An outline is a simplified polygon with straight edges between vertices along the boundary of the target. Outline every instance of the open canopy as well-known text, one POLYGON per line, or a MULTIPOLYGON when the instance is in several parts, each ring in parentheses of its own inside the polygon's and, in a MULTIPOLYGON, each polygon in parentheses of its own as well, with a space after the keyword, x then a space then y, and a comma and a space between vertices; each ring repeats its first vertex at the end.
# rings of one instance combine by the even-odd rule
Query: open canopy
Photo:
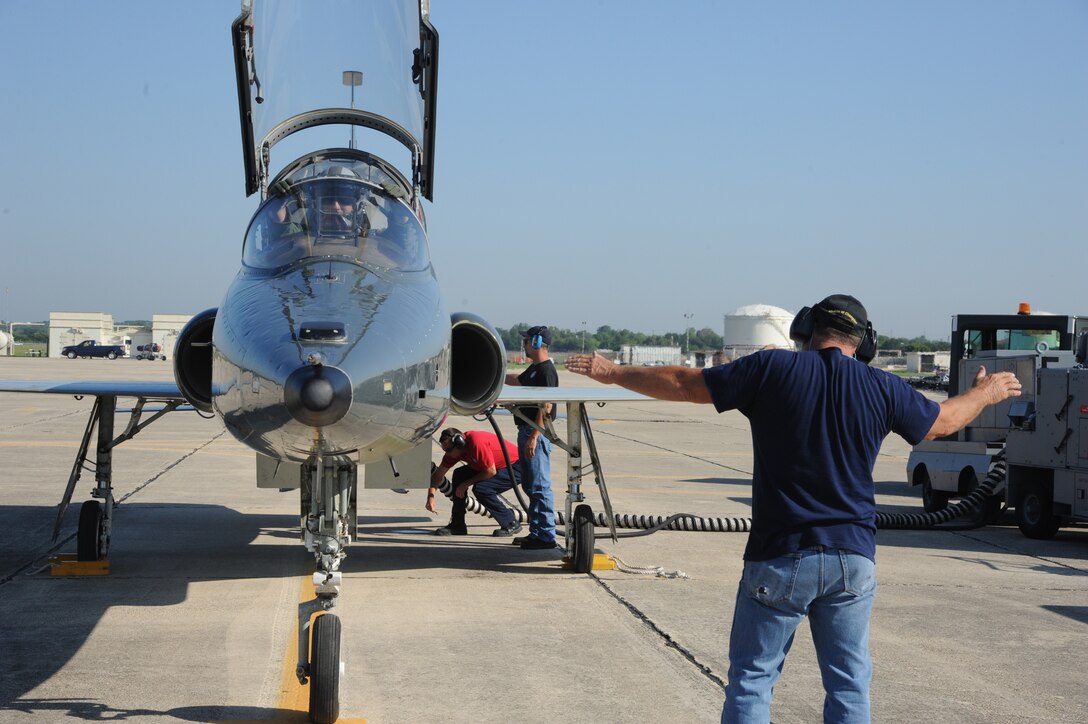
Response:
POLYGON ((433 150, 438 38, 418 0, 313 0, 303 3, 290 0, 242 0, 242 12, 233 25, 236 70, 246 178, 246 195, 268 188, 271 148, 289 135, 314 126, 333 124, 362 127, 383 132, 410 149, 412 184, 428 199, 432 198, 433 150))

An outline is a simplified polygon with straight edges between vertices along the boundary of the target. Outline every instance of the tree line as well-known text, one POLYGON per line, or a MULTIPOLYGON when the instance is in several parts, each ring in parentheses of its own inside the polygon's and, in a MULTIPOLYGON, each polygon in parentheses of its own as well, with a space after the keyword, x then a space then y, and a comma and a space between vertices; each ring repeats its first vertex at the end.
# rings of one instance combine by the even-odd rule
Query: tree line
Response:
MULTIPOLYGON (((616 350, 625 345, 680 347, 683 351, 715 351, 723 348, 723 336, 709 328, 698 329, 691 327, 686 330, 651 334, 624 329, 618 330, 604 324, 595 330, 549 327, 552 337, 551 351, 569 353, 594 351, 599 349, 616 350)), ((931 340, 924 337, 904 338, 878 335, 878 348, 908 352, 946 351, 950 349, 949 342, 942 340, 931 340)), ((527 323, 520 323, 505 329, 497 329, 508 351, 520 350, 522 345, 521 331, 534 326, 527 323)))
MULTIPOLYGON (((684 350, 711 351, 722 349, 723 337, 711 328, 696 329, 692 327, 687 330, 650 334, 603 325, 594 330, 570 329, 549 326, 552 337, 551 351, 569 353, 585 351, 590 352, 600 349, 617 350, 624 345, 680 347, 684 350)), ((949 342, 942 340, 931 340, 924 337, 904 338, 878 335, 878 348, 883 349, 897 349, 907 352, 946 351, 950 349, 949 342)), ((13 332, 19 342, 48 343, 48 324, 33 326, 18 326, 13 332)), ((520 350, 522 345, 521 331, 533 326, 527 323, 520 323, 505 329, 497 329, 508 351, 520 350)), ((150 322, 145 319, 121 323, 121 326, 145 326, 150 329, 150 322)))

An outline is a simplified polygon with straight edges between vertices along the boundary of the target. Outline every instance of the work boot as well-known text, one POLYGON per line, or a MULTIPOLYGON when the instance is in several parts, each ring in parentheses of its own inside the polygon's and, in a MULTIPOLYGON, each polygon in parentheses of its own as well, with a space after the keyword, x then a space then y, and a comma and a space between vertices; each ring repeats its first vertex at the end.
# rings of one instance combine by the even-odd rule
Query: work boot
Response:
POLYGON ((522 525, 516 521, 511 522, 509 526, 505 527, 500 527, 494 531, 493 530, 492 536, 497 537, 503 537, 512 536, 522 530, 522 525))
POLYGON ((521 550, 541 550, 552 549, 556 547, 556 540, 547 541, 530 536, 520 543, 521 550))
POLYGON ((435 530, 432 534, 439 536, 448 536, 452 535, 461 536, 467 535, 467 529, 453 529, 446 525, 435 530))

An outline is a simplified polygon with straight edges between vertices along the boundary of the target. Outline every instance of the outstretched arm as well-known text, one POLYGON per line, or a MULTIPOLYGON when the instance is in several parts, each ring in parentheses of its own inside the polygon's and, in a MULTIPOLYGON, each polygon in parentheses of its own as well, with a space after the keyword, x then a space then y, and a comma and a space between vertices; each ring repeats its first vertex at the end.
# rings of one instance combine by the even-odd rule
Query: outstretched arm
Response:
POLYGON ((962 429, 978 416, 985 408, 1021 394, 1021 383, 1012 372, 1004 372, 987 375, 984 367, 980 367, 974 381, 972 388, 964 393, 948 399, 941 403, 938 417, 925 437, 927 441, 950 435, 962 429))
POLYGON ((614 384, 657 399, 698 403, 712 403, 711 397, 700 370, 681 366, 638 367, 617 365, 595 352, 593 355, 571 355, 565 363, 566 369, 603 383, 614 384))

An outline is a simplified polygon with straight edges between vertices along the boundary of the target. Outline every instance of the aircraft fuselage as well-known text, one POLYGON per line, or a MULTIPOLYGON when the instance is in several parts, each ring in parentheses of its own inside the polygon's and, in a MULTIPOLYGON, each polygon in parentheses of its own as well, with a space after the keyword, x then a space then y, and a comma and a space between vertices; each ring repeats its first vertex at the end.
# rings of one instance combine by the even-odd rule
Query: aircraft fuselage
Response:
POLYGON ((362 463, 398 454, 431 435, 448 411, 449 320, 432 270, 410 272, 378 271, 345 259, 316 257, 303 260, 278 273, 243 268, 231 284, 217 314, 213 336, 213 404, 234 437, 268 457, 305 461, 314 451, 315 434, 320 430, 327 453, 345 453, 358 450, 362 463), (344 373, 350 385, 350 400, 345 412, 328 425, 305 424, 285 403, 289 377, 301 369, 312 368, 315 362, 344 373))

